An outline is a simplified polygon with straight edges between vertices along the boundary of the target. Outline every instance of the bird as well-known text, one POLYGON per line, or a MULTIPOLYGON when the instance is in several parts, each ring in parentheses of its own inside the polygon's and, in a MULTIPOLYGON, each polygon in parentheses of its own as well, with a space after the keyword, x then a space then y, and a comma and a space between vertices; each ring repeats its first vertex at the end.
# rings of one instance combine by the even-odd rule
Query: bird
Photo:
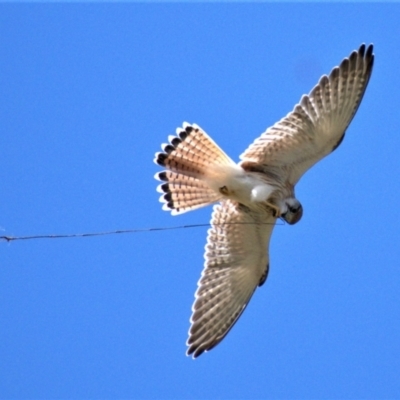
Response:
POLYGON ((205 248, 204 265, 195 295, 190 322, 187 355, 195 358, 212 349, 223 340, 244 311, 256 289, 265 283, 270 269, 269 252, 270 237, 277 220, 281 219, 291 225, 298 223, 303 216, 303 206, 295 195, 295 186, 306 171, 323 158, 334 151, 343 141, 346 131, 360 104, 367 87, 372 72, 374 60, 373 45, 362 45, 347 57, 327 75, 323 75, 308 95, 303 95, 292 111, 264 132, 241 155, 239 164, 233 161, 199 125, 186 123, 169 137, 169 143, 161 146, 163 151, 155 154, 154 162, 165 169, 154 176, 161 182, 157 188, 164 209, 176 215, 214 204, 205 248))

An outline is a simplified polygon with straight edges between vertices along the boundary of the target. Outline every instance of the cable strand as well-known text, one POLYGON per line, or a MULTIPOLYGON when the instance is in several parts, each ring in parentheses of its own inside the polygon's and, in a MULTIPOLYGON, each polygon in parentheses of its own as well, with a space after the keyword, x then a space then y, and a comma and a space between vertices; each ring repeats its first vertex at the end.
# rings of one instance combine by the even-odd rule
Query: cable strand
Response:
MULTIPOLYGON (((145 228, 137 229, 119 230, 99 232, 80 233, 68 234, 46 234, 38 235, 16 236, 10 236, 6 235, 0 236, 0 240, 8 242, 23 240, 50 239, 71 238, 75 238, 90 237, 110 235, 117 234, 138 233, 160 231, 183 229, 205 227, 211 226, 209 222, 205 224, 198 224, 184 225, 172 227, 165 227, 145 228)), ((243 225, 254 224, 252 223, 226 223, 224 224, 213 224, 212 226, 233 225, 243 225)), ((285 224, 277 224, 276 225, 280 226, 285 224)), ((265 223, 266 226, 271 224, 265 223)))

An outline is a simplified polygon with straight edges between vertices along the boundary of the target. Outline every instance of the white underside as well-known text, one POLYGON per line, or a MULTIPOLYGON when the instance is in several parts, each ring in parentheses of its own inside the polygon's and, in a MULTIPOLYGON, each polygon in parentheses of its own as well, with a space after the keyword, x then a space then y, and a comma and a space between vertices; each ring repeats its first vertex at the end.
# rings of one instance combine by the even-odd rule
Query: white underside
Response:
POLYGON ((251 200, 254 202, 262 202, 267 200, 272 194, 274 190, 275 190, 273 186, 269 185, 266 183, 261 183, 263 184, 254 187, 251 192, 251 200))
POLYGON ((217 165, 208 170, 205 179, 207 185, 215 191, 220 193, 221 188, 225 187, 229 193, 228 197, 243 204, 250 204, 256 202, 265 202, 272 194, 276 188, 262 180, 257 174, 244 171, 239 165, 225 166, 217 165))

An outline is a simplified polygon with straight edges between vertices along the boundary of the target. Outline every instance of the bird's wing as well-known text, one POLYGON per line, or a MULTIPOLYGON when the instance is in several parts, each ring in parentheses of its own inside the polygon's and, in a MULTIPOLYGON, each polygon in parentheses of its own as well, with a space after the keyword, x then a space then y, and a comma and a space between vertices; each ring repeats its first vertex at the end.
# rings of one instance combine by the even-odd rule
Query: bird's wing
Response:
POLYGON ((229 200, 225 200, 214 207, 205 253, 205 266, 199 281, 194 303, 192 308, 191 325, 189 333, 187 354, 196 357, 202 353, 211 349, 223 339, 244 310, 257 286, 263 285, 267 277, 269 266, 268 247, 271 234, 276 220, 270 213, 253 211, 244 206, 229 200))
POLYGON ((310 167, 337 148, 340 144, 344 137, 345 131, 357 111, 367 86, 372 70, 374 58, 372 44, 367 47, 363 43, 359 49, 343 60, 339 67, 334 67, 329 76, 323 75, 319 82, 308 95, 304 95, 291 113, 271 127, 252 143, 241 156, 242 164, 247 162, 275 167, 287 168, 289 182, 295 184, 310 167))

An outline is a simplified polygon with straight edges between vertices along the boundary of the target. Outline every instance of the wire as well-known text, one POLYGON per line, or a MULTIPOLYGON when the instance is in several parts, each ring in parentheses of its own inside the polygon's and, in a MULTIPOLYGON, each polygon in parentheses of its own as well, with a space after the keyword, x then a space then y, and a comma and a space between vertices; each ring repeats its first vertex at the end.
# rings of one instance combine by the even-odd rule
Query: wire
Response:
MULTIPOLYGON (((91 237, 117 234, 136 233, 159 231, 172 230, 192 228, 205 227, 211 226, 209 222, 205 224, 200 224, 184 225, 172 227, 163 227, 147 228, 137 229, 119 230, 99 232, 86 233, 64 234, 49 234, 39 235, 17 236, 8 236, 6 235, 0 236, 0 240, 5 240, 3 241, 10 242, 20 240, 48 239, 73 238, 91 237)), ((213 224, 212 226, 233 225, 242 225, 255 224, 253 223, 227 223, 225 224, 213 224)), ((264 225, 272 225, 267 223, 264 225)), ((283 224, 275 224, 278 225, 285 225, 283 224)))

